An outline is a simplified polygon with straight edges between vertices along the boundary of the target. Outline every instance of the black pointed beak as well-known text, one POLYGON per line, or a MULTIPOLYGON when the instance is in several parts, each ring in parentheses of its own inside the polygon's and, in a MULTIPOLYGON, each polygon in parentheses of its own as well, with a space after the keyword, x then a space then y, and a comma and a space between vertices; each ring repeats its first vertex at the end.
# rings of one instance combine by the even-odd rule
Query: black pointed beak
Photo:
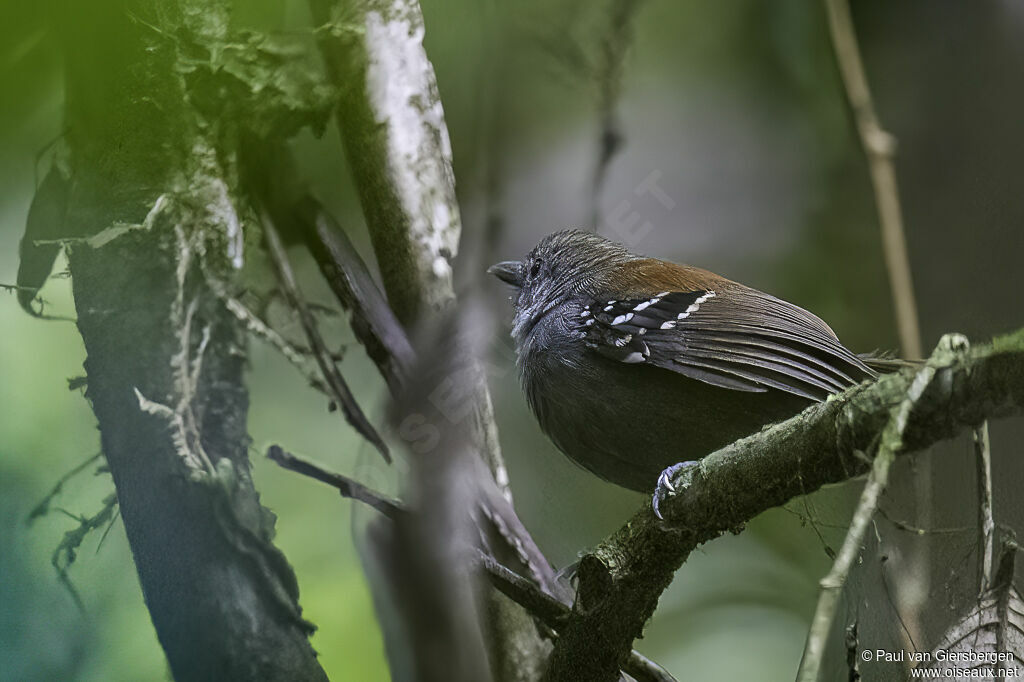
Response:
POLYGON ((513 286, 518 287, 522 287, 521 274, 521 263, 518 261, 506 261, 495 264, 488 268, 487 273, 495 276, 502 281, 513 286))

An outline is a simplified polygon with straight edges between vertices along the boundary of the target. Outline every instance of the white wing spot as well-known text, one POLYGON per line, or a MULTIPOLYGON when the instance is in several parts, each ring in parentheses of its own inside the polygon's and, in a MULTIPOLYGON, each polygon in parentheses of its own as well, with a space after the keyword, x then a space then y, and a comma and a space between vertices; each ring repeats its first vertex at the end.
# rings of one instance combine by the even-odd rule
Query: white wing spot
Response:
POLYGON ((711 298, 714 298, 717 294, 713 291, 709 291, 703 295, 697 299, 696 298, 695 304, 699 305, 711 298))
POLYGON ((581 317, 588 317, 591 313, 589 309, 584 309, 580 314, 581 317))
POLYGON ((595 320, 592 318, 585 320, 585 326, 590 326, 594 324, 595 320))
POLYGON ((692 304, 687 307, 686 311, 678 314, 677 316, 677 320, 683 320, 691 314, 698 311, 701 304, 707 301, 707 300, 716 296, 715 291, 709 291, 697 298, 692 304))
POLYGON ((613 320, 612 325, 616 325, 628 322, 634 317, 634 313, 630 312, 623 315, 619 315, 613 320))
POLYGON ((623 358, 622 362, 630 364, 642 363, 645 359, 643 355, 639 352, 633 352, 623 358))
MULTIPOLYGON (((660 329, 665 330, 674 328, 676 324, 676 321, 670 320, 665 322, 660 325, 660 329)), ((681 314, 680 320, 682 316, 681 314)))

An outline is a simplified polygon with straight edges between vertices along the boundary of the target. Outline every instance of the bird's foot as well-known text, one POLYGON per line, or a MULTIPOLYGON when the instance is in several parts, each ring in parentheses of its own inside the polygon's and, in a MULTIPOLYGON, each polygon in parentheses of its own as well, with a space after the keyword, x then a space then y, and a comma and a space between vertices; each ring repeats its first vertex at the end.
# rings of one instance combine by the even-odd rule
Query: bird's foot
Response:
POLYGON ((699 465, 699 462, 693 461, 685 461, 670 466, 660 473, 658 478, 655 491, 652 498, 652 506, 655 516, 659 519, 663 519, 659 509, 660 505, 665 502, 668 498, 676 493, 676 488, 672 485, 672 480, 678 472, 686 468, 699 465))

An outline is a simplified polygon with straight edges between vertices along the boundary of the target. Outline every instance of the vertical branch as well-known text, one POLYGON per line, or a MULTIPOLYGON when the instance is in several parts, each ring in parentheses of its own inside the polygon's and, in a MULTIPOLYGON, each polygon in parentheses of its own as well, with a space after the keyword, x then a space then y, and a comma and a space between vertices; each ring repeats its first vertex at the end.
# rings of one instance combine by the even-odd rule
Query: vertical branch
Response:
MULTIPOLYGON (((451 146, 433 69, 422 44, 425 32, 420 5, 414 0, 335 3, 331 0, 309 0, 328 72, 342 96, 336 119, 353 173, 390 304, 401 323, 410 329, 422 318, 455 305, 451 263, 457 252, 461 229, 460 213, 455 194, 451 146)), ((481 367, 474 365, 473 388, 475 444, 504 493, 509 496, 507 472, 501 454, 490 396, 481 367)))
POLYGON ((337 119, 348 161, 351 166, 390 304, 401 322, 411 328, 420 317, 445 308, 454 301, 451 261, 457 252, 461 226, 451 163, 452 150, 433 70, 422 44, 425 32, 420 6, 413 0, 378 0, 343 2, 309 0, 330 77, 342 92, 337 119))
MULTIPOLYGON (((332 0, 309 0, 329 75, 341 92, 337 121, 390 303, 399 321, 409 330, 456 306, 451 266, 458 248, 461 230, 460 211, 456 200, 451 146, 432 65, 423 47, 425 28, 417 0, 373 0, 336 3, 332 0)), ((447 377, 429 397, 436 401, 437 390, 457 389, 469 409, 445 415, 451 428, 467 428, 466 447, 481 456, 502 494, 510 500, 508 475, 501 454, 490 395, 483 370, 476 357, 467 358, 460 378, 447 377)), ((514 603, 491 591, 485 615, 495 677, 501 681, 531 680, 536 661, 542 659, 543 645, 531 620, 514 603)), ((437 483, 455 479, 439 477, 429 479, 437 483)))
POLYGON ((994 526, 990 444, 988 424, 986 420, 972 433, 976 458, 979 506, 979 532, 981 539, 979 558, 979 576, 980 584, 979 595, 993 586, 994 526))
MULTIPOLYGON (((392 404, 391 417, 395 428, 416 455, 411 457, 405 502, 409 512, 387 521, 375 517, 368 525, 364 559, 373 558, 379 570, 374 581, 385 584, 398 615, 385 630, 392 665, 406 657, 413 673, 408 679, 460 682, 486 682, 491 680, 485 643, 479 576, 472 563, 480 539, 479 530, 466 510, 478 506, 482 485, 490 480, 472 446, 470 424, 452 422, 444 404, 431 399, 439 383, 469 376, 464 370, 475 356, 467 330, 473 323, 471 317, 448 312, 423 331, 417 348, 418 362, 408 385, 392 404), (420 437, 428 429, 432 435, 428 442, 420 437)), ((401 665, 392 668, 394 676, 401 678, 401 665)))
POLYGON ((906 358, 921 358, 922 351, 917 311, 902 219, 897 182, 893 162, 896 140, 882 128, 876 113, 861 58, 847 0, 825 0, 833 46, 847 97, 853 113, 861 144, 867 157, 879 217, 886 264, 889 276, 902 353, 906 358))

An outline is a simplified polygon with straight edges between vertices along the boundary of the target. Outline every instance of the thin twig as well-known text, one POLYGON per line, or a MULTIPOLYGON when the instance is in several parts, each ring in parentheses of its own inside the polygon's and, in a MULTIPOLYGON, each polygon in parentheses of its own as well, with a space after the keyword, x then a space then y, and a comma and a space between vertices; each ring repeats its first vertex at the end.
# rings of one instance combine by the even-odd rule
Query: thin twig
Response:
MULTIPOLYGON (((363 260, 337 222, 325 207, 309 193, 301 181, 294 156, 287 146, 254 139, 246 142, 243 169, 246 189, 250 195, 266 212, 271 222, 283 233, 300 236, 341 306, 350 313, 351 329, 377 367, 393 392, 399 390, 414 359, 411 344, 363 260)), ((303 360, 268 333, 268 326, 256 315, 240 316, 236 306, 231 309, 254 331, 267 339, 286 354, 290 361, 302 368, 303 360)), ((306 303, 312 311, 314 304, 306 303)))
MULTIPOLYGON (((893 409, 888 423, 881 433, 879 448, 844 542, 830 571, 820 582, 821 589, 815 614, 813 618, 797 678, 798 682, 813 682, 817 680, 842 588, 856 559, 860 555, 865 534, 877 507, 880 496, 888 481, 889 470, 897 452, 903 449, 903 434, 912 411, 937 371, 936 364, 930 361, 916 375, 901 403, 893 409)), ((942 343, 936 353, 943 350, 942 343)))
POLYGON ((539 589, 534 583, 501 564, 492 557, 478 550, 477 555, 478 562, 495 588, 524 608, 551 629, 556 631, 564 624, 570 613, 570 607, 556 598, 539 589))
POLYGON ((994 538, 993 498, 990 444, 988 424, 986 419, 973 433, 973 440, 976 459, 979 506, 979 532, 982 539, 979 558, 979 573, 980 587, 979 594, 992 587, 993 570, 994 538))
POLYGON ((295 217, 301 224, 305 242, 337 300, 351 315, 351 325, 354 333, 378 368, 393 392, 401 388, 415 359, 413 348, 403 328, 388 305, 387 300, 374 281, 367 267, 344 232, 321 203, 307 194, 294 208, 295 217))
MULTIPOLYGON (((848 0, 824 0, 836 59, 862 147, 866 155, 878 214, 884 255, 902 354, 904 358, 915 359, 922 357, 922 343, 897 181, 893 160, 896 148, 896 139, 883 129, 876 113, 858 45, 848 0)), ((910 612, 914 629, 920 631, 916 618, 921 599, 930 592, 931 572, 927 544, 921 544, 909 558, 914 568, 908 574, 913 585, 900 583, 913 606, 910 612)), ((918 470, 912 484, 918 525, 930 527, 933 521, 932 460, 924 459, 917 463, 918 470)))
POLYGON ((878 210, 884 250, 899 333, 902 353, 907 358, 921 358, 922 351, 917 311, 901 213, 897 182, 893 162, 896 140, 882 128, 876 113, 861 58, 847 0, 825 0, 834 51, 846 92, 855 120, 860 140, 869 162, 869 168, 878 210))
MULTIPOLYGON (((910 630, 899 608, 899 606, 893 598, 888 578, 886 572, 887 561, 888 557, 884 555, 881 558, 880 572, 881 582, 887 603, 895 615, 897 620, 900 625, 902 634, 911 645, 913 651, 917 651, 918 647, 910 630)), ((877 538, 878 536, 877 525, 872 522, 877 538)), ((879 545, 881 542, 880 537, 878 539, 879 545)))
POLYGON ((846 628, 844 640, 846 651, 846 660, 849 682, 858 682, 861 678, 859 667, 860 658, 858 655, 859 645, 857 622, 856 620, 846 628))
POLYGON ((268 343, 274 348, 289 362, 293 365, 313 388, 330 397, 330 391, 323 381, 312 372, 306 365, 306 360, 300 351, 294 347, 280 334, 275 330, 261 317, 247 307, 238 299, 223 295, 223 300, 227 309, 254 334, 268 343))
POLYGON ((78 465, 77 465, 61 477, 46 496, 34 507, 26 519, 26 524, 30 525, 37 519, 47 514, 50 508, 50 504, 56 496, 62 492, 63 485, 102 456, 102 452, 98 452, 93 455, 78 465))
MULTIPOLYGON (((493 586, 507 597, 521 606, 557 634, 560 627, 564 626, 571 613, 571 607, 539 589, 535 584, 504 566, 482 551, 477 551, 477 560, 493 586)), ((675 678, 660 666, 633 649, 622 669, 639 682, 676 682, 675 678)))
POLYGON ((84 603, 70 579, 69 570, 76 558, 78 550, 90 532, 99 528, 110 521, 118 504, 116 493, 111 493, 103 501, 101 510, 89 518, 83 515, 75 515, 62 509, 59 510, 78 522, 78 526, 66 532, 51 557, 51 563, 58 574, 58 578, 68 591, 80 610, 84 611, 84 603))
MULTIPOLYGON (((542 590, 534 583, 501 564, 492 557, 479 550, 476 557, 494 587, 525 609, 554 631, 564 624, 570 613, 570 607, 542 590)), ((285 451, 279 445, 271 445, 267 451, 267 457, 283 468, 309 477, 335 487, 344 497, 364 503, 390 518, 395 519, 406 512, 400 502, 373 490, 356 481, 338 473, 328 471, 319 466, 285 451)), ((634 651, 624 669, 639 682, 675 682, 674 678, 655 663, 634 651)))
POLYGON ((98 542, 95 553, 98 554, 113 527, 120 516, 120 507, 118 506, 111 517, 98 542))
POLYGON ((281 467, 325 483, 337 489, 343 497, 359 501, 375 509, 385 516, 394 519, 403 513, 404 509, 398 501, 379 493, 352 479, 340 474, 328 471, 313 463, 298 457, 276 445, 271 445, 267 451, 266 456, 281 467))
POLYGON ((898 530, 921 536, 928 535, 935 535, 963 533, 972 529, 968 527, 956 527, 924 528, 913 525, 895 518, 883 507, 879 506, 877 513, 891 525, 898 530))
POLYGON ((375 446, 387 462, 391 463, 391 457, 387 446, 360 408, 346 382, 331 358, 331 354, 319 332, 315 319, 305 302, 288 260, 285 250, 274 224, 265 210, 261 210, 261 222, 271 257, 275 265, 286 297, 290 305, 297 313, 313 352, 315 358, 333 398, 341 408, 346 419, 356 430, 375 446))
POLYGON ((37 290, 33 287, 0 283, 0 289, 10 292, 27 291, 33 291, 37 290))

